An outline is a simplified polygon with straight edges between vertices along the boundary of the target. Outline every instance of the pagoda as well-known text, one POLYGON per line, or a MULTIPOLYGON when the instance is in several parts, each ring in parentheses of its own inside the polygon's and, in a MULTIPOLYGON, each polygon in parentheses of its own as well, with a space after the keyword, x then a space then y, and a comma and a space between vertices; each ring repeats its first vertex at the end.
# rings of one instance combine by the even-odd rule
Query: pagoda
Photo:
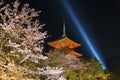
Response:
POLYGON ((65 31, 65 24, 64 22, 63 29, 63 33, 62 37, 61 37, 57 40, 52 42, 48 42, 48 45, 56 49, 54 50, 58 52, 58 53, 65 54, 69 54, 76 57, 80 57, 83 55, 74 51, 74 48, 81 46, 81 44, 79 44, 72 40, 67 37, 65 31))

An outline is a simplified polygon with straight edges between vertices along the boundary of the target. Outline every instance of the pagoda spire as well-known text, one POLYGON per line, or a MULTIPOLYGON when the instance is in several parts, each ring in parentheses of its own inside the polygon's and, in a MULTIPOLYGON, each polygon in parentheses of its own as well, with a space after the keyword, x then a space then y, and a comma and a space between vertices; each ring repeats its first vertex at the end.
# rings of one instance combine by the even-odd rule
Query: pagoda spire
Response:
POLYGON ((63 33, 62 37, 67 37, 66 34, 66 32, 65 21, 63 23, 63 33))

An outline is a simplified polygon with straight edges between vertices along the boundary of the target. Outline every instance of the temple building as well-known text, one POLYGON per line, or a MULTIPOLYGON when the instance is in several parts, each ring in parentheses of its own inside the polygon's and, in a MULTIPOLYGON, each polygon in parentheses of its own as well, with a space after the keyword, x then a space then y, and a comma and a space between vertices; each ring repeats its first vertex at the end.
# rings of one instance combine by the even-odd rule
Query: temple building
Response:
POLYGON ((74 51, 74 48, 81 46, 81 44, 79 44, 72 40, 67 37, 65 31, 65 23, 63 26, 63 33, 62 37, 61 37, 55 41, 51 42, 48 42, 48 45, 56 49, 54 50, 59 53, 57 54, 61 53, 59 54, 67 54, 65 55, 69 54, 76 57, 80 57, 83 55, 74 51))

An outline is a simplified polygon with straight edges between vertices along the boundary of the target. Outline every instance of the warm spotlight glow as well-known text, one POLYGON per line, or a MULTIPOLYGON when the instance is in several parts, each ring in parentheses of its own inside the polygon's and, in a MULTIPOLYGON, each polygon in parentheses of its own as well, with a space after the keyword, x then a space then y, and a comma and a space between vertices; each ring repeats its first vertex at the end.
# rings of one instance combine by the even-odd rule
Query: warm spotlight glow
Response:
POLYGON ((80 34, 81 34, 83 39, 84 39, 92 54, 90 55, 95 55, 93 56, 97 58, 97 61, 98 59, 101 64, 102 64, 104 70, 105 68, 106 70, 106 67, 103 60, 100 55, 98 50, 97 52, 94 45, 93 47, 91 40, 92 41, 88 36, 87 34, 80 23, 78 19, 75 15, 68 2, 66 1, 68 0, 61 0, 66 10, 71 18, 71 19, 78 30, 80 34))

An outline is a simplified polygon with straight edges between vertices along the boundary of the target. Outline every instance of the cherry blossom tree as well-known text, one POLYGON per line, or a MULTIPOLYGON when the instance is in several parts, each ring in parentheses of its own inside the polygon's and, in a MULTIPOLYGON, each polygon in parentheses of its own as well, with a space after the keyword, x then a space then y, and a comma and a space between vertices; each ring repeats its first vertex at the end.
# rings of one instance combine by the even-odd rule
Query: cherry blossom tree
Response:
POLYGON ((40 60, 43 59, 41 60, 47 59, 47 57, 42 55, 44 47, 44 43, 46 36, 47 38, 47 33, 45 30, 43 33, 42 28, 44 25, 39 22, 38 17, 41 11, 36 11, 35 9, 31 8, 29 8, 29 4, 23 4, 23 5, 18 2, 18 0, 14 1, 16 2, 10 4, 6 4, 2 1, 0 1, 0 68, 2 68, 4 72, 6 69, 9 76, 12 74, 10 73, 11 71, 13 76, 14 74, 14 73, 19 72, 24 76, 35 77, 36 75, 39 76, 39 72, 40 72, 38 68, 40 64, 40 60), (13 67, 17 66, 16 72, 15 71, 13 67))

